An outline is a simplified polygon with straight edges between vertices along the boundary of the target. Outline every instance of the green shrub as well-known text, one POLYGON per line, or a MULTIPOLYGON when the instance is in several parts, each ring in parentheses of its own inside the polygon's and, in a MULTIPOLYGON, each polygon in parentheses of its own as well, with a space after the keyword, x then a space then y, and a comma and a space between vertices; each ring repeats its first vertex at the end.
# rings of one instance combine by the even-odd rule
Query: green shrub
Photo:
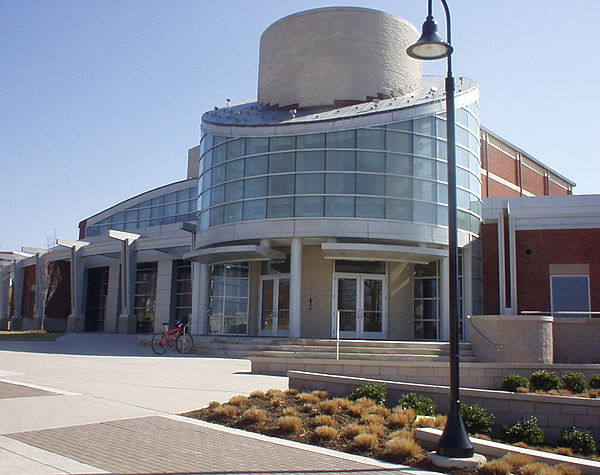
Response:
POLYGON ((568 372, 563 375, 561 379, 561 387, 570 391, 576 394, 583 393, 587 388, 587 382, 586 377, 583 373, 577 372, 568 372))
POLYGON ((508 427, 504 424, 503 429, 504 436, 511 442, 523 442, 529 445, 538 445, 544 442, 544 430, 538 426, 537 417, 532 416, 527 419, 520 421, 512 426, 508 427))
POLYGON ((594 375, 593 375, 589 382, 589 387, 592 389, 600 389, 600 374, 596 374, 594 375))
POLYGON ((528 379, 522 375, 516 374, 509 374, 504 376, 502 384, 503 391, 516 392, 517 388, 522 387, 528 387, 528 379))
POLYGON ((547 391, 559 389, 560 385, 560 379, 553 371, 549 371, 544 369, 545 370, 539 370, 532 373, 529 378, 529 388, 533 391, 540 390, 547 391))
POLYGON ((417 415, 431 416, 435 416, 438 412, 437 408, 435 404, 432 399, 426 396, 418 395, 415 393, 410 393, 400 397, 402 398, 398 401, 398 405, 405 409, 413 409, 417 415))
POLYGON ((370 383, 359 386, 349 397, 350 400, 357 400, 361 398, 368 398, 376 402, 381 405, 384 405, 387 395, 387 387, 383 384, 370 383))
POLYGON ((595 453, 596 447, 595 441, 593 437, 589 432, 580 430, 580 429, 574 426, 563 431, 562 438, 560 444, 562 446, 571 448, 574 452, 586 455, 590 455, 595 453))
POLYGON ((487 434, 491 433, 495 420, 495 416, 487 411, 487 409, 476 404, 464 403, 466 404, 461 405, 461 415, 467 431, 472 434, 487 434))

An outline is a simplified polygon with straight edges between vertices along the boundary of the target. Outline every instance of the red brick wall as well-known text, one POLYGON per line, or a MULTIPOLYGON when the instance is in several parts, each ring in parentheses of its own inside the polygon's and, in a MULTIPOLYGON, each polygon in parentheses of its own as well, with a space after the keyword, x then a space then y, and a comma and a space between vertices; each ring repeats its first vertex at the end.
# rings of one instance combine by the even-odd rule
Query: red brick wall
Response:
POLYGON ((517 161, 492 146, 488 146, 488 157, 489 171, 494 174, 510 182, 511 183, 518 184, 518 174, 517 161))
POLYGON ((497 234, 497 224, 483 224, 481 228, 482 258, 483 294, 484 314, 498 314, 499 308, 499 298, 498 291, 499 281, 497 234))
POLYGON ((36 280, 36 265, 28 266, 23 269, 23 282, 22 305, 21 312, 23 317, 28 318, 33 317, 35 288, 36 280))
POLYGON ((568 190, 550 180, 549 182, 550 186, 550 194, 553 195, 569 195, 568 190))
POLYGON ((540 196, 545 194, 545 188, 544 183, 545 179, 544 175, 541 174, 523 164, 522 169, 523 185, 523 189, 537 196, 540 195, 540 196))
POLYGON ((597 244, 600 240, 600 229, 571 229, 567 230, 544 230, 516 231, 518 303, 518 310, 537 310, 550 311, 549 264, 590 264, 590 287, 591 311, 600 311, 600 255, 597 244), (526 254, 526 249, 531 249, 531 254, 526 254))
MULTIPOLYGON (((516 232, 517 280, 517 304, 519 313, 526 310, 550 311, 550 279, 549 268, 550 264, 590 264, 590 298, 592 311, 600 311, 600 255, 597 244, 600 240, 600 229, 570 229, 568 230, 536 230, 516 232), (531 249, 531 253, 527 254, 526 249, 531 249)), ((484 314, 497 314, 499 310, 498 275, 497 224, 483 224, 481 235, 483 259, 483 282, 484 314)))
POLYGON ((511 197, 520 196, 520 192, 512 189, 503 184, 498 182, 492 178, 490 178, 489 183, 489 197, 511 197))
POLYGON ((59 280, 56 290, 48 303, 46 310, 46 315, 50 318, 61 318, 66 319, 71 312, 70 291, 70 283, 71 279, 70 274, 70 262, 66 261, 57 261, 56 264, 59 275, 59 280))

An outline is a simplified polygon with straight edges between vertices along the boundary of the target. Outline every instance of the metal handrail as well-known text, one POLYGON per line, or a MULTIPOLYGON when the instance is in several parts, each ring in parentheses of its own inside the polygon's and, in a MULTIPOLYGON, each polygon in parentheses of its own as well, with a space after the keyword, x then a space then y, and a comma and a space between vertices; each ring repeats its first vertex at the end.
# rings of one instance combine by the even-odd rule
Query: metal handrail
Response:
POLYGON ((600 311, 557 311, 553 312, 549 311, 543 312, 545 311, 533 311, 525 310, 520 313, 526 315, 557 315, 555 314, 562 315, 600 315, 600 311))
POLYGON ((504 345, 500 345, 495 343, 490 340, 483 334, 481 330, 479 330, 472 320, 470 315, 467 315, 466 318, 471 326, 479 335, 484 341, 486 343, 494 348, 499 351, 499 350, 504 348, 504 345))

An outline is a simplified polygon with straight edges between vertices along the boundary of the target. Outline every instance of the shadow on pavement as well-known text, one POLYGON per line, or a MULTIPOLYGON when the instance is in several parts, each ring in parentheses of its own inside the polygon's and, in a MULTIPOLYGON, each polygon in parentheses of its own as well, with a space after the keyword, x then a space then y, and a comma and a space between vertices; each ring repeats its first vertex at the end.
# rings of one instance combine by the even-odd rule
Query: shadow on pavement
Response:
POLYGON ((159 356, 153 352, 148 343, 139 343, 137 335, 108 334, 104 333, 71 333, 60 337, 55 341, 0 341, 0 351, 9 351, 52 354, 96 356, 122 356, 168 358, 191 358, 202 357, 199 355, 182 355, 173 348, 163 355, 159 356))

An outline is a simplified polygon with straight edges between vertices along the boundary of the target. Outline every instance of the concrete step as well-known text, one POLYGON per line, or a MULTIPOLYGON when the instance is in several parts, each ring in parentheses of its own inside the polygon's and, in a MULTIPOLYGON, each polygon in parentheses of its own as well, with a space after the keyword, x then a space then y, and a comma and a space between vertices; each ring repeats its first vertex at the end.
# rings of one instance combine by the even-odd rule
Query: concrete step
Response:
MULTIPOLYGON (((368 360, 375 361, 448 361, 448 355, 429 355, 405 353, 397 354, 359 353, 361 352, 350 353, 340 352, 340 359, 368 360)), ((267 350, 254 354, 253 358, 293 359, 336 359, 336 352, 287 352, 283 351, 267 350)), ((470 361, 474 361, 475 357, 471 355, 461 355, 461 361, 465 362, 470 361)))

